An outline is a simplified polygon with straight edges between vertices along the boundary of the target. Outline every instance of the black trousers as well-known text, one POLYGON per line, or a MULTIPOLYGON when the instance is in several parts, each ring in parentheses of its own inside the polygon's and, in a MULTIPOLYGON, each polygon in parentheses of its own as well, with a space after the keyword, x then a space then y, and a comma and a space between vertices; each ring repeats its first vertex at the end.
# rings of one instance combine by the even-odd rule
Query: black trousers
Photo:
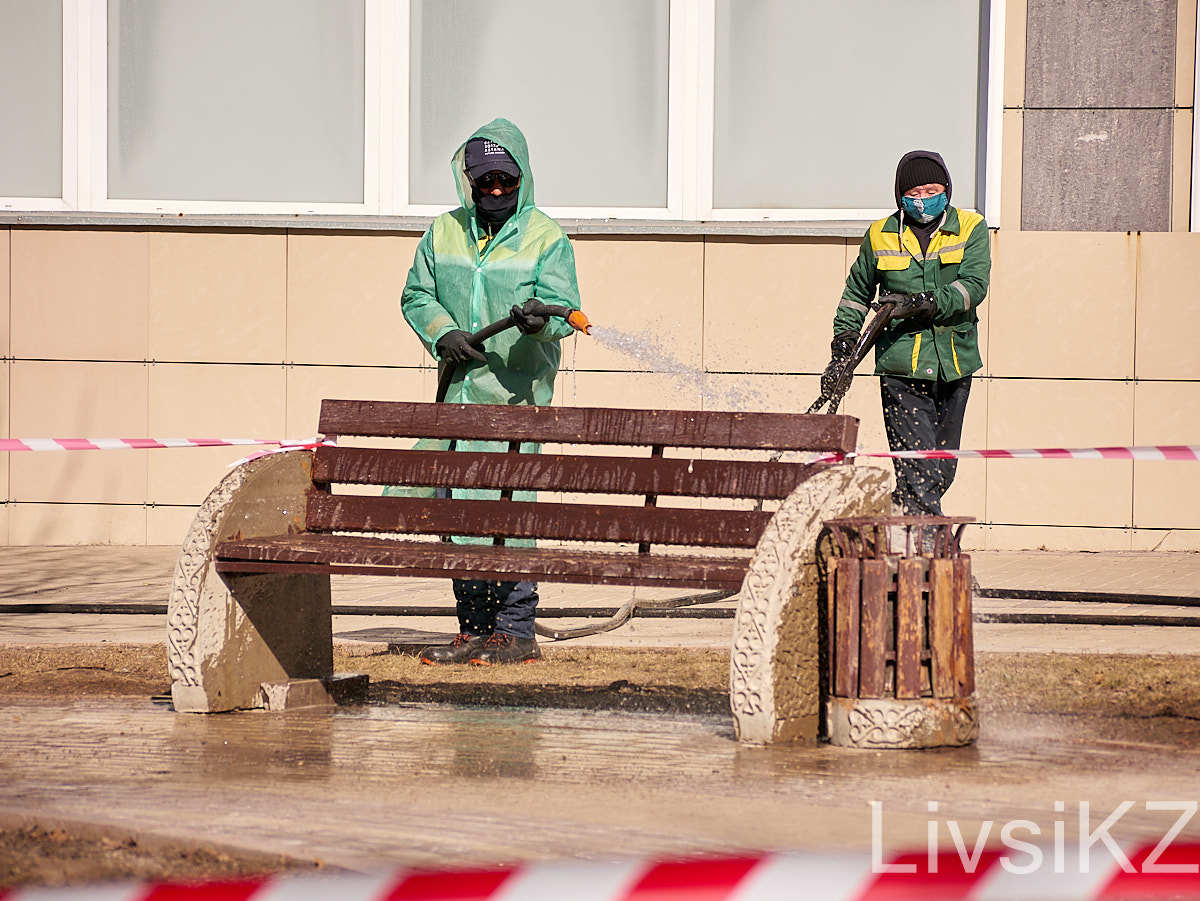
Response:
MULTIPOLYGON (((952 382, 934 381, 882 376, 880 381, 884 421, 890 450, 959 449, 966 406, 971 386, 970 376, 952 382)), ((957 460, 893 459, 897 484, 892 499, 908 515, 942 515, 941 499, 952 483, 956 472, 957 460)))

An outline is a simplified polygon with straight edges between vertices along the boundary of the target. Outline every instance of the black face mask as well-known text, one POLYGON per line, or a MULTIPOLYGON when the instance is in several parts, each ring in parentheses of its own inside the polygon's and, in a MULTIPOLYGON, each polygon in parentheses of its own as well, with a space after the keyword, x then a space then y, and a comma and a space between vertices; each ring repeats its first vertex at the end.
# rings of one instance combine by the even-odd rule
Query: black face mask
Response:
POLYGON ((490 234, 495 234, 511 216, 515 213, 519 197, 519 188, 505 194, 495 195, 483 192, 479 188, 472 186, 472 197, 476 207, 476 217, 481 227, 490 234))

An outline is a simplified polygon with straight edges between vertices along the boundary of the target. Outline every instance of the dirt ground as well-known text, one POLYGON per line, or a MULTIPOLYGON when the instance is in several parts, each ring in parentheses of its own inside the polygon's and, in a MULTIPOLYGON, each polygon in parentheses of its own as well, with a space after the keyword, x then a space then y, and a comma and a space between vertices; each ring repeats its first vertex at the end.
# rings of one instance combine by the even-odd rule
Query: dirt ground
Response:
MULTIPOLYGON (((595 648, 546 648, 544 661, 512 667, 428 667, 409 656, 390 654, 363 656, 334 655, 338 672, 366 672, 371 678, 371 704, 426 702, 707 713, 728 711, 727 653, 717 650, 691 649, 651 650, 595 648)), ((1200 720, 1200 658, 1055 654, 978 654, 978 696, 982 714, 999 711, 1148 719, 1165 724, 1173 720, 1200 720)), ((54 885, 113 879, 220 878, 314 866, 313 862, 250 855, 228 849, 199 847, 80 825, 41 822, 28 816, 17 822, 0 822, 0 887, 24 884, 54 885)), ((170 695, 164 646, 158 645, 105 645, 60 647, 0 647, 0 701, 74 697, 159 697, 170 695)))

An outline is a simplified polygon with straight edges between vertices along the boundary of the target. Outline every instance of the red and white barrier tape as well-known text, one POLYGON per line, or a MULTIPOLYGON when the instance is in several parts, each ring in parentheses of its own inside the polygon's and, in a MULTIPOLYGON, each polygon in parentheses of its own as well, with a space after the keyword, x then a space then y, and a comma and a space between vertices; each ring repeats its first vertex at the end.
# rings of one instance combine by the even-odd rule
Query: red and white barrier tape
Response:
POLYGON ((650 861, 529 863, 508 868, 314 876, 274 876, 201 884, 134 884, 68 889, 0 889, 0 901, 34 901, 103 899, 107 901, 182 901, 201 898, 225 901, 404 901, 517 901, 521 899, 571 899, 577 901, 767 901, 805 897, 837 901, 897 901, 901 899, 1000 899, 1033 898, 1057 901, 1129 898, 1200 899, 1200 844, 1174 844, 1158 855, 1154 844, 1126 850, 1124 861, 1100 850, 1084 858, 1062 848, 1055 859, 1047 848, 1037 869, 1022 873, 1032 861, 1027 853, 1010 860, 1002 850, 981 848, 975 852, 941 851, 931 858, 924 852, 892 855, 880 866, 872 866, 868 853, 786 853, 676 861, 650 861))
MULTIPOLYGON (((1200 461, 1200 445, 1151 445, 1137 446, 1073 448, 987 449, 939 449, 892 451, 863 451, 850 454, 829 454, 817 458, 811 462, 834 462, 855 458, 944 459, 1084 459, 1162 461, 1200 461)), ((303 439, 207 438, 0 438, 0 451, 55 451, 276 445, 278 450, 252 454, 247 459, 284 450, 307 449, 334 444, 332 440, 318 437, 303 439)))
POLYGON ((938 449, 870 452, 865 451, 852 454, 834 454, 823 456, 812 462, 835 462, 856 457, 914 459, 966 459, 975 458, 1012 460, 1043 459, 1091 459, 1114 460, 1177 461, 1200 461, 1200 445, 1155 445, 1141 446, 1073 448, 985 449, 938 449))
POLYGON ((0 451, 57 451, 205 447, 276 445, 283 449, 312 448, 329 442, 320 437, 294 440, 251 438, 25 438, 0 438, 0 451))

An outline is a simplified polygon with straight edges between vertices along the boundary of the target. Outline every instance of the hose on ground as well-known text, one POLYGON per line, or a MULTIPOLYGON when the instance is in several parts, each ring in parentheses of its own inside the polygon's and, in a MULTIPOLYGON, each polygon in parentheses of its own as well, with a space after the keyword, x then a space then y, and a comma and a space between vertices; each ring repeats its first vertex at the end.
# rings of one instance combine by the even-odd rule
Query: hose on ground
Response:
POLYGON ((686 607, 728 599, 736 595, 737 591, 716 591, 663 600, 640 600, 634 595, 614 613, 612 617, 600 623, 571 629, 554 629, 537 623, 534 628, 538 636, 554 641, 560 641, 589 636, 613 630, 623 625, 633 617, 637 609, 665 609, 686 607))

